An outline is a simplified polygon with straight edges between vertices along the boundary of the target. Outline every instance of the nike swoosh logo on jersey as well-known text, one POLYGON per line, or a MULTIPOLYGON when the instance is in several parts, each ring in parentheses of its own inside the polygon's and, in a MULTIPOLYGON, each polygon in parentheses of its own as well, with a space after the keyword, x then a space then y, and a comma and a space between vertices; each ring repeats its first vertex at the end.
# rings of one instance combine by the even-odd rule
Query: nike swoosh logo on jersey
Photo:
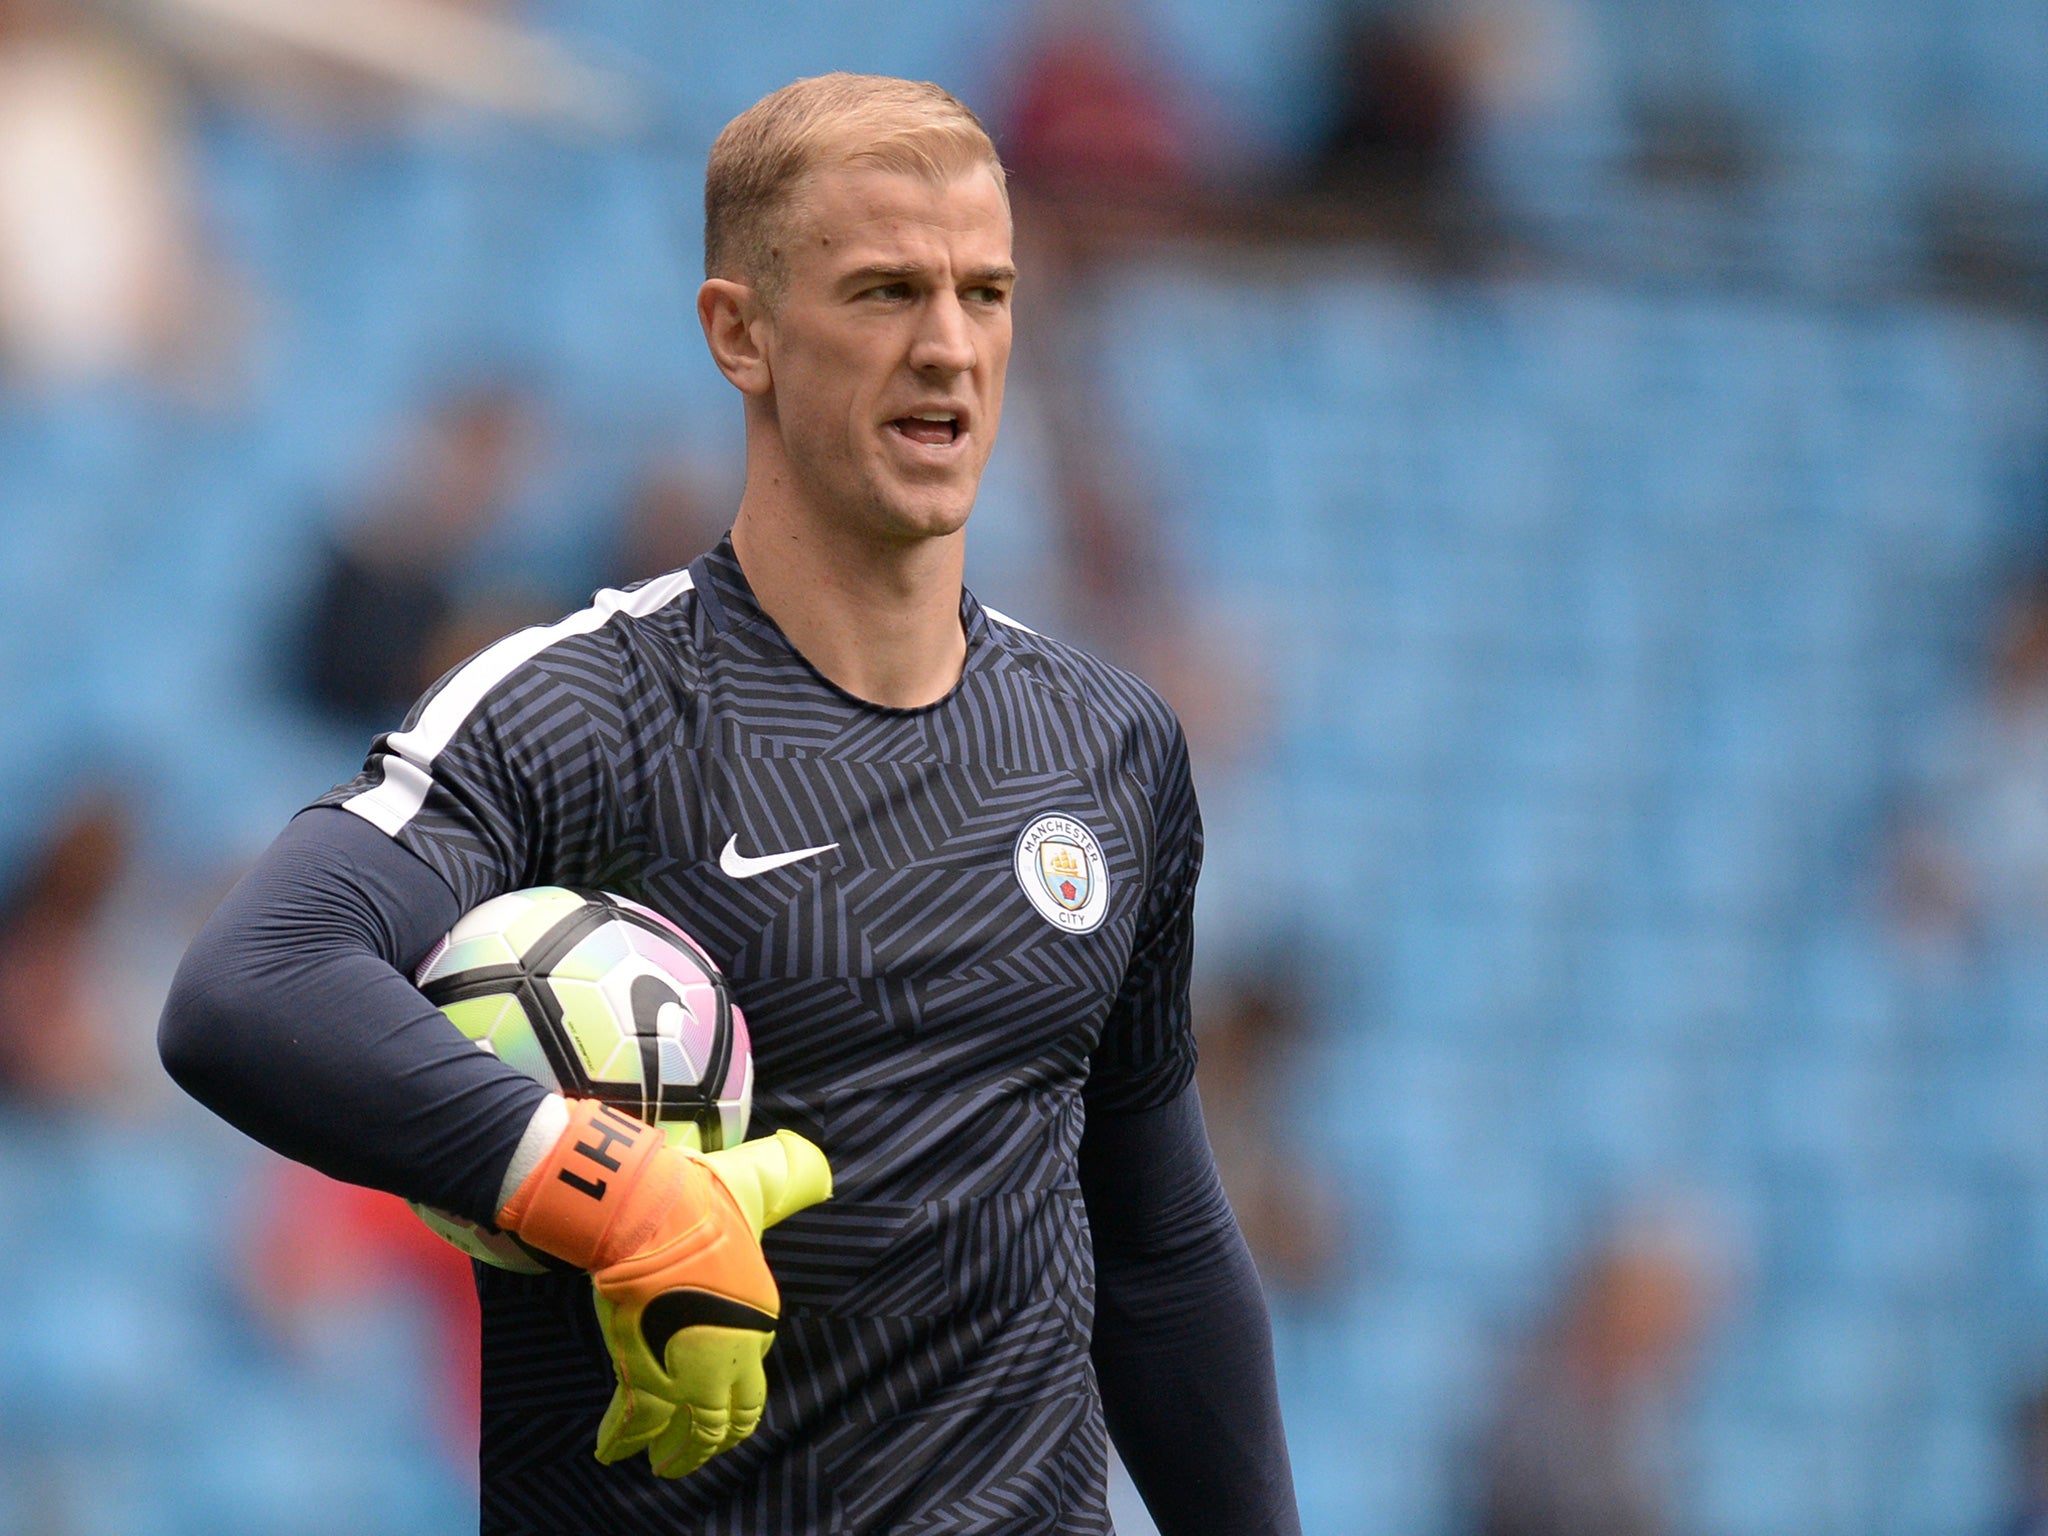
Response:
POLYGON ((837 843, 752 857, 740 854, 737 850, 737 834, 731 837, 719 855, 719 866, 724 874, 735 879, 748 879, 792 863, 816 856, 837 848, 837 843))

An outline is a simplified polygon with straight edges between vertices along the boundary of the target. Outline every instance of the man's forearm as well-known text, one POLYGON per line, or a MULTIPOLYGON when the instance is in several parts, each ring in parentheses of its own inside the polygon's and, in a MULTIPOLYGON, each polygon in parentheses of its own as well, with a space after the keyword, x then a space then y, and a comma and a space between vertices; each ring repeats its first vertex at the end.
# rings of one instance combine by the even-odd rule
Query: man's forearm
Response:
POLYGON ((459 917, 457 899, 438 875, 375 828, 342 810, 322 809, 300 815, 227 898, 193 943, 172 985, 158 1033, 166 1069, 188 1092, 257 1140, 337 1178, 395 1191, 481 1220, 496 1213, 506 1167, 546 1090, 473 1046, 409 984, 406 974, 459 917))
POLYGON ((1214 1168, 1193 1087, 1167 1105, 1140 1113, 1092 1116, 1082 1145, 1081 1176, 1094 1237, 1097 1272, 1094 1359, 1112 1437, 1163 1536, 1297 1536, 1300 1529, 1273 1371, 1270 1322, 1261 1285, 1214 1168))

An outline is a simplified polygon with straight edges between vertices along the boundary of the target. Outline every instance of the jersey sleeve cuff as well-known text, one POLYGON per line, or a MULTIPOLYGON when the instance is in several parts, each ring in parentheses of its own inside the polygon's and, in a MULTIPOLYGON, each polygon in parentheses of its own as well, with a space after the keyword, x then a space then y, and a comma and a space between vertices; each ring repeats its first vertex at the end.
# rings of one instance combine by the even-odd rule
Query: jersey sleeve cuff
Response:
POLYGON ((556 1143, 569 1123, 569 1112, 566 1100, 560 1094, 550 1093, 537 1106, 507 1166, 493 1211, 502 1210, 518 1189, 556 1143))

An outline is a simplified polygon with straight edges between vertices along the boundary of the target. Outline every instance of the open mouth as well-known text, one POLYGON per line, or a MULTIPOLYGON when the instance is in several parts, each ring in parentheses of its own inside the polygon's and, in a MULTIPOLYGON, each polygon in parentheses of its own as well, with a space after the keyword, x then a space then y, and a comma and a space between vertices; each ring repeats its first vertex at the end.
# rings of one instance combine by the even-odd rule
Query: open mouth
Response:
POLYGON ((927 446, 947 446, 957 441, 960 434, 960 422, 955 414, 943 412, 913 413, 894 419, 888 425, 909 440, 927 446))

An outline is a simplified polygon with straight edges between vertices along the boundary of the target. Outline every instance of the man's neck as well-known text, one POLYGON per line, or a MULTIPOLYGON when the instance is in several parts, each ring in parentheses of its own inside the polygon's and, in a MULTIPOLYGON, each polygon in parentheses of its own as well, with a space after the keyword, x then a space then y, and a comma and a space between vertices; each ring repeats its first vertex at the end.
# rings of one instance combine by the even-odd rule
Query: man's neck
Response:
POLYGON ((888 546, 754 492, 750 484, 732 531, 733 548, 756 600, 800 654, 832 683, 858 698, 886 707, 917 708, 939 701, 955 686, 964 667, 966 644, 960 617, 964 533, 888 546))

